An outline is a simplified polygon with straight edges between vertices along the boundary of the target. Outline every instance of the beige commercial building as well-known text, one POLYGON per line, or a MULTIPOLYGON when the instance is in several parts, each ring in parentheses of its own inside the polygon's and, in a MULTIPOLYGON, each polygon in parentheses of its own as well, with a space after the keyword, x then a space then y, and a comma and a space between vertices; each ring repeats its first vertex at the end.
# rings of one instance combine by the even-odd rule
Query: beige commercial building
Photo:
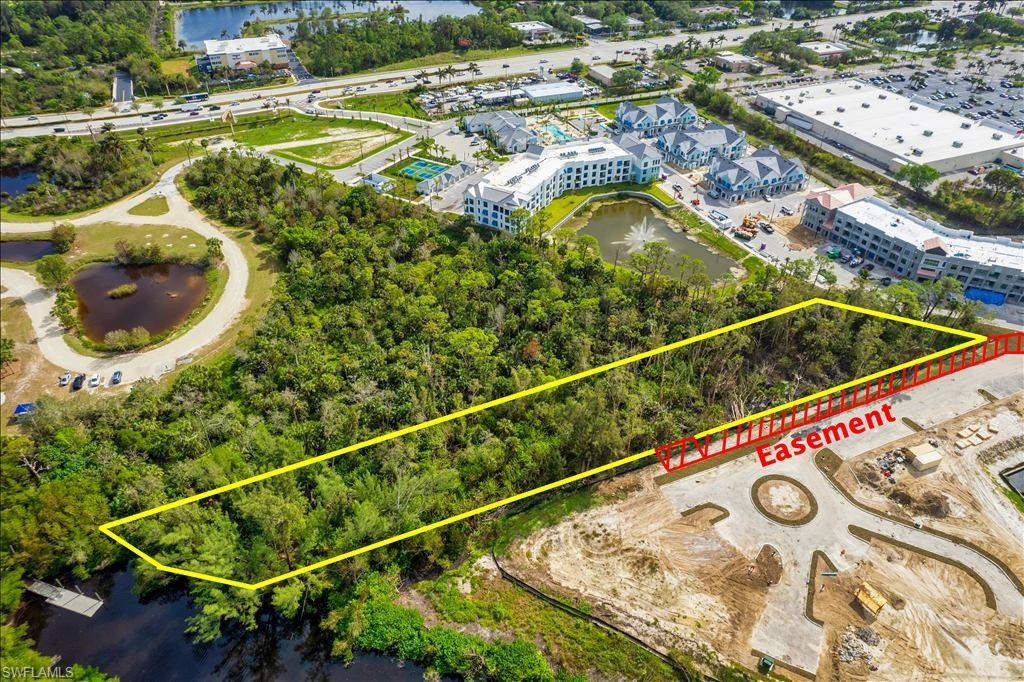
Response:
POLYGON ((289 48, 277 34, 271 34, 263 37, 226 40, 204 40, 205 51, 212 67, 236 70, 250 69, 268 61, 273 68, 287 68, 289 64, 289 48))
POLYGON ((755 105, 778 121, 831 143, 837 143, 893 172, 907 164, 926 164, 945 174, 993 162, 1007 151, 1024 145, 1024 135, 983 121, 974 121, 951 111, 940 111, 925 101, 915 100, 859 81, 845 80, 798 86, 758 94, 755 105))

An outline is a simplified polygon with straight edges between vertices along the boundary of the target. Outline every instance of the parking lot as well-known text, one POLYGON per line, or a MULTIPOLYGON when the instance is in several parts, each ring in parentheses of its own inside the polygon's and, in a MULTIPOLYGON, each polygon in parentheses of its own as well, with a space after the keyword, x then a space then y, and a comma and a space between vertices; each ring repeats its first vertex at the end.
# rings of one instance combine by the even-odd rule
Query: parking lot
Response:
MULTIPOLYGON (((661 182, 662 189, 674 196, 689 209, 695 212, 737 243, 770 263, 781 265, 788 261, 800 259, 813 259, 817 256, 828 257, 829 243, 800 232, 800 239, 791 239, 787 234, 794 223, 798 222, 803 210, 803 203, 808 192, 824 188, 820 182, 812 179, 809 189, 775 196, 768 200, 749 201, 733 205, 716 198, 709 198, 704 188, 698 185, 705 169, 689 170, 678 170, 665 165, 667 179, 661 182), (741 225, 747 215, 755 216, 758 221, 766 223, 769 227, 759 229, 757 236, 749 240, 739 239, 732 227, 741 225), (729 221, 716 221, 711 216, 712 212, 724 214, 729 221), (694 199, 699 200, 699 206, 692 203, 694 199)), ((854 282, 860 268, 851 268, 837 259, 832 261, 832 269, 840 286, 849 286, 854 282)), ((873 275, 880 277, 888 274, 877 271, 873 275)))
POLYGON ((1012 134, 1024 126, 1024 88, 1013 87, 1011 83, 998 76, 979 76, 975 71, 969 75, 964 72, 942 73, 936 69, 920 71, 912 69, 901 69, 864 78, 865 81, 892 92, 900 93, 937 109, 955 111, 973 120, 982 121, 1012 134), (914 73, 921 73, 921 79, 912 78, 914 73))

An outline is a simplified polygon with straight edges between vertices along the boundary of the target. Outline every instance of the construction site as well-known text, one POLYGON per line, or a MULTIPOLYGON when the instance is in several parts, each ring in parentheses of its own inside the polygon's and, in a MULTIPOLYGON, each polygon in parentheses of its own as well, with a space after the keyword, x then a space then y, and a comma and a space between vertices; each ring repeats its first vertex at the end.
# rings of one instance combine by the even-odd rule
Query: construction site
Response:
MULTIPOLYGON (((697 466, 674 466, 671 459, 594 486, 603 503, 571 515, 512 544, 501 558, 504 568, 534 588, 568 603, 588 603, 591 615, 669 657, 683 654, 707 672, 731 661, 751 670, 791 679, 1024 679, 1024 505, 1000 474, 1024 463, 1024 359, 1016 353, 950 372, 892 394, 878 393, 872 407, 887 405, 897 419, 807 454, 764 467, 748 444, 725 454, 731 431, 721 437, 723 455, 712 459, 707 440, 697 466)), ((838 414, 818 422, 822 429, 843 419, 838 414)), ((788 428, 775 433, 775 439, 793 435, 788 428)), ((735 427, 736 442, 749 428, 735 427)))

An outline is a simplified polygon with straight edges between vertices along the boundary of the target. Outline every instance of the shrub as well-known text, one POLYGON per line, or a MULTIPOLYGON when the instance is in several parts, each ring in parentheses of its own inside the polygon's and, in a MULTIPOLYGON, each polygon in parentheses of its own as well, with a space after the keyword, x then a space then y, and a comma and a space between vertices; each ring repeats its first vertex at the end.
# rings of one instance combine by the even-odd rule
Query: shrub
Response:
POLYGON ((54 225, 51 231, 51 241, 53 242, 55 250, 59 253, 65 253, 69 251, 76 238, 76 232, 74 227, 71 223, 65 222, 54 225))
POLYGON ((134 283, 129 283, 127 284, 121 285, 110 290, 108 290, 106 295, 110 298, 115 299, 125 298, 137 292, 138 286, 134 283))

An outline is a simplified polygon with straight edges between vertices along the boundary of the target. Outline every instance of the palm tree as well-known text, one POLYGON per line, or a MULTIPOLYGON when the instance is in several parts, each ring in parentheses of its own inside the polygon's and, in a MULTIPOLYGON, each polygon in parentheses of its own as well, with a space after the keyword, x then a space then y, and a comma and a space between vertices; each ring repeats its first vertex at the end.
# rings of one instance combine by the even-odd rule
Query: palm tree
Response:
POLYGON ((286 185, 293 185, 297 179, 301 176, 302 170, 293 162, 285 166, 282 176, 282 183, 286 185))
POLYGON ((186 139, 183 145, 189 162, 190 164, 192 160, 191 157, 191 153, 194 149, 196 143, 191 139, 186 139))
POLYGON ((415 74, 415 78, 420 81, 426 80, 427 79, 429 75, 425 70, 422 70, 415 74))

